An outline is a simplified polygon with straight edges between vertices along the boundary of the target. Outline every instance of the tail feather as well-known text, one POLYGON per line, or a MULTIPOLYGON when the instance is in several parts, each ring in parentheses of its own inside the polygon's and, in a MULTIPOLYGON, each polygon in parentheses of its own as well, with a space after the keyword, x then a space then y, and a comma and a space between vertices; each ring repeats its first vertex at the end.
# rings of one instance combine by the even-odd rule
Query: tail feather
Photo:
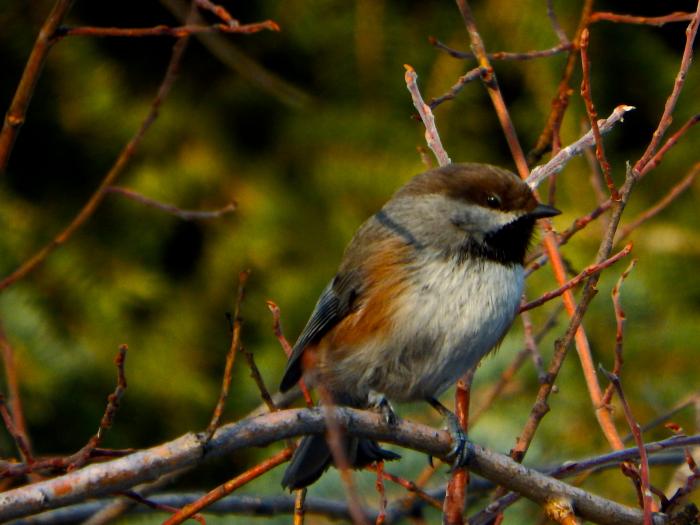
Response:
MULTIPOLYGON (((317 481, 333 462, 332 456, 325 437, 321 435, 311 435, 303 438, 295 451, 291 460, 283 476, 282 485, 290 491, 305 487, 317 481)), ((344 443, 347 458, 353 468, 361 468, 376 461, 393 460, 400 459, 400 455, 381 448, 376 441, 364 438, 347 438, 344 443)))

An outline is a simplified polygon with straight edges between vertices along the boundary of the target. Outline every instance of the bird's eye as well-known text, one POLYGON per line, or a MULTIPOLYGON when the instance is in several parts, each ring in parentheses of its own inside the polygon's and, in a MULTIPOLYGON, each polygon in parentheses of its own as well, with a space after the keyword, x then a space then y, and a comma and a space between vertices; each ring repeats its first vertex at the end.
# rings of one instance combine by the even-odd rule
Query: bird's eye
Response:
POLYGON ((496 209, 501 207, 501 201, 499 197, 495 195, 488 195, 486 199, 486 204, 491 208, 492 208, 496 209))

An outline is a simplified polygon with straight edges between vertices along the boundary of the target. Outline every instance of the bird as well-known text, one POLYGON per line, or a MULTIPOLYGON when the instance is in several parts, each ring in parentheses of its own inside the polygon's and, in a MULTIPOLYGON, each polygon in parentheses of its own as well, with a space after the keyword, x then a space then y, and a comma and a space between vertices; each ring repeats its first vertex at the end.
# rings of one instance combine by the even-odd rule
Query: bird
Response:
MULTIPOLYGON (((466 439, 454 414, 436 399, 502 341, 517 313, 524 287, 524 262, 537 219, 559 215, 559 209, 538 202, 530 187, 514 173, 492 165, 477 163, 453 163, 418 174, 397 190, 381 209, 360 226, 345 250, 337 272, 321 294, 306 325, 292 349, 279 388, 283 393, 303 379, 308 386, 322 387, 335 405, 379 409, 389 424, 397 421, 391 402, 426 400, 445 417, 455 445, 451 453, 457 464, 466 462, 466 439)), ((302 437, 283 476, 282 485, 292 491, 313 484, 334 461, 323 434, 302 437)), ((399 459, 399 454, 383 449, 372 439, 342 437, 346 460, 357 469, 377 461, 399 459)))

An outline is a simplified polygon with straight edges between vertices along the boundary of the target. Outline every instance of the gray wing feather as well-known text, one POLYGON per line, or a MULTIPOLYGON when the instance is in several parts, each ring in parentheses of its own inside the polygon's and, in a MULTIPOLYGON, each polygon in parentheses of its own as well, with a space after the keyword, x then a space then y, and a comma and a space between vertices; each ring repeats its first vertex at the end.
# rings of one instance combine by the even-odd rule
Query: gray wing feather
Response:
POLYGON ((285 392, 297 383, 302 376, 301 357, 306 347, 316 342, 332 328, 350 313, 358 295, 357 285, 359 281, 356 272, 349 272, 343 275, 339 274, 325 287, 316 305, 306 326, 295 344, 287 364, 280 386, 280 391, 285 392))

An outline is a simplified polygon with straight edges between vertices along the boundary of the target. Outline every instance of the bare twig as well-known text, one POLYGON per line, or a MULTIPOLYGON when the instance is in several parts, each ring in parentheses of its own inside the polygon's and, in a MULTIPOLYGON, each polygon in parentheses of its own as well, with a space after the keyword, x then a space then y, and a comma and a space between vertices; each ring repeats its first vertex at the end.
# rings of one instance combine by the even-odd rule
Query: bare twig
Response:
POLYGON ((64 26, 57 29, 55 36, 59 38, 74 36, 111 37, 142 37, 165 36, 179 38, 204 33, 218 33, 251 34, 265 30, 280 31, 280 27, 273 20, 266 20, 262 22, 238 25, 219 24, 209 25, 187 25, 172 27, 162 25, 146 28, 89 27, 70 27, 64 26))
POLYGON ((524 180, 530 172, 521 146, 500 89, 495 72, 490 63, 482 38, 477 29, 476 23, 467 0, 456 0, 470 39, 472 49, 482 70, 481 76, 497 115, 519 174, 524 180))
MULTIPOLYGON (((399 485, 411 493, 415 495, 437 510, 442 510, 442 503, 437 499, 421 489, 419 483, 408 480, 390 473, 385 470, 384 469, 382 475, 384 479, 387 479, 399 485)), ((365 468, 376 472, 377 467, 371 465, 365 468)))
POLYGON ((571 44, 565 32, 562 28, 556 15, 553 4, 553 0, 547 0, 547 14, 553 29, 557 37, 561 44, 570 46, 571 44))
POLYGON ((27 110, 47 56, 55 41, 53 37, 58 27, 72 6, 74 0, 57 0, 39 32, 14 96, 6 115, 0 135, 0 173, 6 169, 19 129, 25 121, 27 110))
POLYGON ((201 9, 209 11, 215 15, 228 25, 234 27, 240 25, 239 21, 230 15, 230 13, 223 7, 208 0, 195 0, 195 4, 201 9))
POLYGON ((165 212, 187 221, 199 219, 212 219, 220 217, 236 210, 237 205, 234 201, 224 207, 217 210, 206 211, 194 210, 183 210, 174 205, 160 202, 145 196, 133 190, 127 188, 116 186, 111 186, 106 189, 106 193, 114 193, 119 194, 142 204, 165 212))
MULTIPOLYGON (((561 171, 564 167, 573 157, 581 154, 585 148, 595 145, 595 138, 592 130, 567 147, 561 149, 551 160, 544 165, 534 168, 526 181, 531 188, 535 188, 544 180, 552 175, 561 171)), ((599 129, 601 133, 606 133, 612 129, 615 124, 623 120, 625 113, 634 109, 634 106, 618 105, 607 119, 598 121, 599 129)))
MULTIPOLYGON (((637 263, 637 259, 633 259, 630 263, 627 268, 621 275, 616 284, 613 288, 611 293, 614 309, 616 321, 616 331, 613 373, 615 376, 619 376, 623 363, 623 335, 626 318, 620 302, 620 290, 624 281, 637 263)), ((609 404, 611 400, 614 388, 612 382, 603 394, 603 404, 609 404)))
POLYGON ((597 114, 592 98, 590 76, 590 62, 588 54, 589 34, 588 29, 584 29, 581 34, 580 43, 580 48, 583 76, 581 87, 581 94, 584 100, 588 116, 595 142, 595 152, 612 199, 615 201, 619 200, 619 195, 611 176, 611 167, 606 157, 601 133, 598 125, 597 114))
POLYGON ((678 72, 676 76, 673 88, 665 104, 663 113, 648 145, 645 151, 633 168, 633 173, 638 177, 644 172, 647 165, 654 156, 661 141, 672 122, 672 115, 685 82, 686 77, 692 61, 693 53, 693 46, 697 33, 700 20, 700 2, 698 2, 696 11, 691 21, 686 30, 686 41, 681 61, 678 72))
POLYGON ((23 444, 24 452, 22 448, 19 449, 22 460, 26 463, 31 463, 34 461, 31 449, 31 440, 28 433, 24 416, 20 394, 14 350, 7 337, 1 324, 0 325, 0 348, 8 393, 8 406, 10 413, 10 417, 14 430, 15 442, 23 444))
POLYGON ((386 515, 387 501, 384 483, 384 461, 380 461, 376 463, 376 484, 375 482, 376 489, 379 495, 379 509, 377 517, 375 521, 375 525, 383 525, 386 521, 386 515))
POLYGON ((696 163, 691 169, 690 173, 670 189, 668 193, 653 206, 640 214, 628 223, 622 226, 617 233, 616 243, 625 238, 641 225, 657 215, 665 209, 679 196, 686 190, 691 187, 696 177, 700 171, 700 163, 696 163))
POLYGON ((7 430, 12 437, 18 450, 23 458, 27 458, 27 462, 31 465, 34 461, 27 441, 25 435, 18 430, 15 424, 12 416, 8 410, 5 400, 4 395, 0 394, 0 415, 7 430))
POLYGON ((434 98, 429 101, 427 105, 432 109, 433 109, 445 101, 454 99, 459 92, 463 89, 465 85, 480 78, 482 74, 482 67, 476 67, 465 74, 459 77, 458 81, 452 86, 448 92, 439 97, 434 98))
POLYGON ((522 312, 535 308, 563 294, 564 292, 573 288, 587 278, 602 271, 630 253, 632 249, 632 244, 627 244, 622 250, 613 256, 599 263, 594 264, 587 267, 576 276, 557 289, 546 293, 540 297, 521 306, 519 311, 522 312))
POLYGON ((609 12, 593 12, 590 17, 590 23, 602 21, 606 21, 618 23, 634 24, 662 26, 668 23, 678 22, 691 21, 695 15, 694 13, 684 12, 675 12, 668 15, 649 17, 620 14, 609 12))
MULTIPOLYGON (((283 350, 288 358, 292 352, 292 348, 282 331, 280 318, 281 314, 278 305, 269 299, 266 303, 273 316, 273 330, 283 350)), ((303 379, 300 379, 299 386, 305 401, 306 405, 310 408, 314 406, 314 403, 309 391, 303 379)))
POLYGON ((270 411, 277 411, 278 409, 274 402, 270 393, 265 384, 259 369, 256 364, 252 352, 249 351, 242 347, 240 350, 242 352, 248 364, 251 371, 251 375, 259 391, 263 401, 270 411))
POLYGON ((124 368, 125 361, 128 348, 126 344, 122 344, 115 359, 115 364, 117 368, 117 385, 113 393, 108 396, 108 402, 96 433, 81 450, 68 459, 67 464, 68 471, 74 470, 83 466, 87 461, 96 447, 101 443, 104 432, 112 426, 115 415, 119 407, 120 402, 127 387, 127 383, 124 368))
POLYGON ((650 489, 649 472, 649 468, 646 450, 644 446, 640 425, 636 421, 626 400, 619 377, 616 375, 606 370, 601 366, 601 370, 611 382, 614 386, 623 407, 625 417, 631 430, 640 453, 641 473, 641 485, 644 515, 644 525, 652 525, 652 507, 653 503, 650 489))
POLYGON ((559 131, 564 114, 568 106, 568 102, 572 92, 570 86, 570 82, 576 66, 581 34, 588 24, 593 5, 593 0, 585 0, 581 12, 578 24, 572 43, 572 47, 569 53, 564 71, 555 96, 552 102, 552 108, 546 123, 532 150, 528 154, 528 163, 532 165, 538 162, 544 153, 553 145, 553 151, 556 155, 560 142, 559 131))
POLYGON ((218 500, 231 493, 237 489, 282 463, 286 462, 291 457, 293 450, 288 447, 278 453, 238 476, 217 487, 196 501, 187 505, 163 522, 163 525, 176 525, 185 521, 201 510, 218 500))
POLYGON ((404 66, 406 70, 405 77, 406 84, 412 98, 414 106, 417 110, 426 129, 425 134, 426 141, 438 161, 439 166, 444 166, 450 163, 451 161, 442 145, 439 134, 435 126, 434 116, 432 112, 431 107, 424 102, 417 85, 417 75, 414 69, 410 65, 406 64, 404 66))
POLYGON ((102 181, 97 189, 80 211, 66 227, 46 245, 23 263, 8 276, 0 281, 0 291, 8 287, 34 270, 57 248, 63 244, 90 218, 100 205, 109 188, 125 168, 140 144, 145 134, 157 117, 160 108, 164 100, 170 91, 177 75, 181 59, 188 41, 188 36, 178 39, 173 48, 172 55, 162 82, 154 99, 147 115, 134 135, 121 151, 115 162, 102 181))
MULTIPOLYGON (((177 513, 180 509, 169 505, 153 501, 145 497, 134 491, 121 491, 119 494, 134 501, 154 510, 165 512, 172 514, 177 513)), ((193 514, 190 518, 197 521, 202 525, 207 525, 204 517, 199 514, 193 514)))
POLYGON ((224 373, 219 397, 207 429, 207 435, 210 439, 214 432, 219 425, 229 393, 232 376, 233 367, 237 353, 240 347, 240 335, 241 329, 240 308, 244 296, 245 286, 249 277, 250 272, 246 270, 239 273, 238 289, 235 302, 233 319, 231 329, 231 342, 226 357, 224 373))
MULTIPOLYGON (((524 61, 553 56, 571 50, 571 43, 561 43, 558 45, 547 49, 522 52, 509 52, 503 51, 487 53, 487 57, 491 60, 502 61, 524 61)), ((460 59, 471 60, 477 58, 473 52, 466 52, 453 49, 434 37, 430 37, 429 41, 435 48, 445 52, 451 56, 460 59)))
POLYGON ((640 173, 640 176, 643 176, 650 171, 659 165, 667 151, 672 148, 687 131, 700 121, 700 114, 696 114, 687 121, 679 130, 675 132, 647 163, 644 168, 640 173))

